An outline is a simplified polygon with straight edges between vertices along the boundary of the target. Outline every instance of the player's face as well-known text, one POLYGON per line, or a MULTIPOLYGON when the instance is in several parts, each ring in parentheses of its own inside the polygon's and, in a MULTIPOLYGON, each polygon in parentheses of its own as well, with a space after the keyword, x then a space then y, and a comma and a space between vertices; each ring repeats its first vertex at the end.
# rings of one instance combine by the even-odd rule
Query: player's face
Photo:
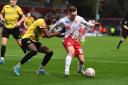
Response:
POLYGON ((77 14, 77 11, 75 11, 70 13, 69 12, 69 16, 71 20, 74 20, 77 14))
POLYGON ((17 4, 17 0, 10 0, 10 5, 15 6, 17 4))

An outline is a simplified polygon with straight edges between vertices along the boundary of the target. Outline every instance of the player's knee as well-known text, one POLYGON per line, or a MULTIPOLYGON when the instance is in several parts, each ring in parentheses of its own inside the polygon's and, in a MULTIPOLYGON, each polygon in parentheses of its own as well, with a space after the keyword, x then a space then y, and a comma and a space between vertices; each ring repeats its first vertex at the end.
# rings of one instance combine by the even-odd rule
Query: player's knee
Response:
POLYGON ((75 50, 71 50, 67 53, 71 56, 75 56, 75 50))
POLYGON ((30 50, 30 52, 34 55, 35 55, 39 52, 36 50, 30 50))
POLYGON ((71 57, 75 56, 75 55, 74 51, 73 53, 71 52, 67 54, 69 55, 67 56, 73 56, 71 57))
POLYGON ((53 51, 49 51, 51 52, 48 52, 48 55, 52 56, 53 55, 53 51))

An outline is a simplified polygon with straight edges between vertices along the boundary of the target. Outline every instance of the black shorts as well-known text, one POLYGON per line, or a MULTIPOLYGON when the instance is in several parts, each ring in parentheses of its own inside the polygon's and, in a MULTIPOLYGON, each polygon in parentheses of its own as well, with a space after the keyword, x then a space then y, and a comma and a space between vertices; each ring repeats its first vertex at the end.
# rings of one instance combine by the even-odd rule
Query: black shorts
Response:
POLYGON ((10 34, 16 39, 20 39, 21 37, 20 32, 18 27, 16 27, 13 29, 9 29, 5 27, 3 27, 2 36, 3 37, 9 38, 10 34))
POLYGON ((122 28, 122 37, 125 38, 128 36, 128 30, 124 28, 122 28))
POLYGON ((29 44, 34 43, 37 49, 40 48, 41 44, 40 42, 35 42, 28 38, 25 38, 21 40, 22 46, 23 46, 28 50, 29 50, 28 46, 29 44))

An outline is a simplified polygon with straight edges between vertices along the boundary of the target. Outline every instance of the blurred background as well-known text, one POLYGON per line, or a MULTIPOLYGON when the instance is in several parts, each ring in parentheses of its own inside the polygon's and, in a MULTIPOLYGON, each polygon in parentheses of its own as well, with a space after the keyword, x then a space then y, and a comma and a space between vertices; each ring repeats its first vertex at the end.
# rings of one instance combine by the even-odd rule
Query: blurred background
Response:
MULTIPOLYGON (((22 9, 25 14, 27 14, 29 12, 31 13, 33 17, 38 18, 49 15, 53 16, 53 22, 59 19, 60 18, 65 16, 67 12, 67 7, 70 5, 75 5, 78 9, 78 14, 83 17, 88 21, 98 21, 102 24, 99 26, 94 28, 90 28, 92 29, 87 32, 95 32, 95 30, 100 31, 98 32, 103 34, 110 35, 120 35, 120 23, 125 16, 127 16, 128 12, 128 0, 18 0, 18 3, 17 3, 22 9)), ((0 0, 0 12, 4 5, 9 3, 9 0, 0 0)))

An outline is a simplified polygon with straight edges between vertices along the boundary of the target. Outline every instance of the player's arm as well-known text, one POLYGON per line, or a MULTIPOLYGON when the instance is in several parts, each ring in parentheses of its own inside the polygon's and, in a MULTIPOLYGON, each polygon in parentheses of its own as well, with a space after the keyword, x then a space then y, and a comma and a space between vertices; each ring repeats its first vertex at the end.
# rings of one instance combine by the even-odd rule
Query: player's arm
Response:
POLYGON ((44 37, 49 38, 59 35, 59 32, 56 32, 52 33, 48 31, 48 27, 45 22, 46 21, 42 21, 39 25, 39 26, 41 30, 43 38, 44 37))
POLYGON ((101 24, 97 22, 96 23, 88 22, 83 18, 81 18, 81 23, 88 26, 93 27, 96 25, 97 25, 101 24))
POLYGON ((52 29, 51 32, 59 32, 60 34, 55 37, 57 37, 61 38, 64 37, 65 27, 64 23, 60 21, 56 22, 58 23, 55 23, 51 29, 52 29))
POLYGON ((4 6, 3 8, 0 15, 1 21, 5 21, 4 14, 5 16, 5 12, 4 8, 5 10, 4 6))
POLYGON ((54 33, 49 32, 47 28, 43 28, 45 29, 41 29, 41 31, 44 37, 49 38, 58 36, 60 33, 58 32, 52 32, 54 33))
POLYGON ((34 22, 34 18, 32 16, 32 24, 34 22))
POLYGON ((15 24, 18 26, 20 26, 23 21, 24 21, 25 17, 25 15, 23 14, 19 15, 21 16, 21 19, 15 24))
POLYGON ((21 8, 19 6, 17 10, 17 11, 20 17, 21 17, 20 20, 16 23, 17 27, 18 25, 19 27, 24 20, 25 18, 25 16, 21 8))
POLYGON ((25 28, 28 28, 26 24, 26 19, 25 19, 23 24, 25 28))

